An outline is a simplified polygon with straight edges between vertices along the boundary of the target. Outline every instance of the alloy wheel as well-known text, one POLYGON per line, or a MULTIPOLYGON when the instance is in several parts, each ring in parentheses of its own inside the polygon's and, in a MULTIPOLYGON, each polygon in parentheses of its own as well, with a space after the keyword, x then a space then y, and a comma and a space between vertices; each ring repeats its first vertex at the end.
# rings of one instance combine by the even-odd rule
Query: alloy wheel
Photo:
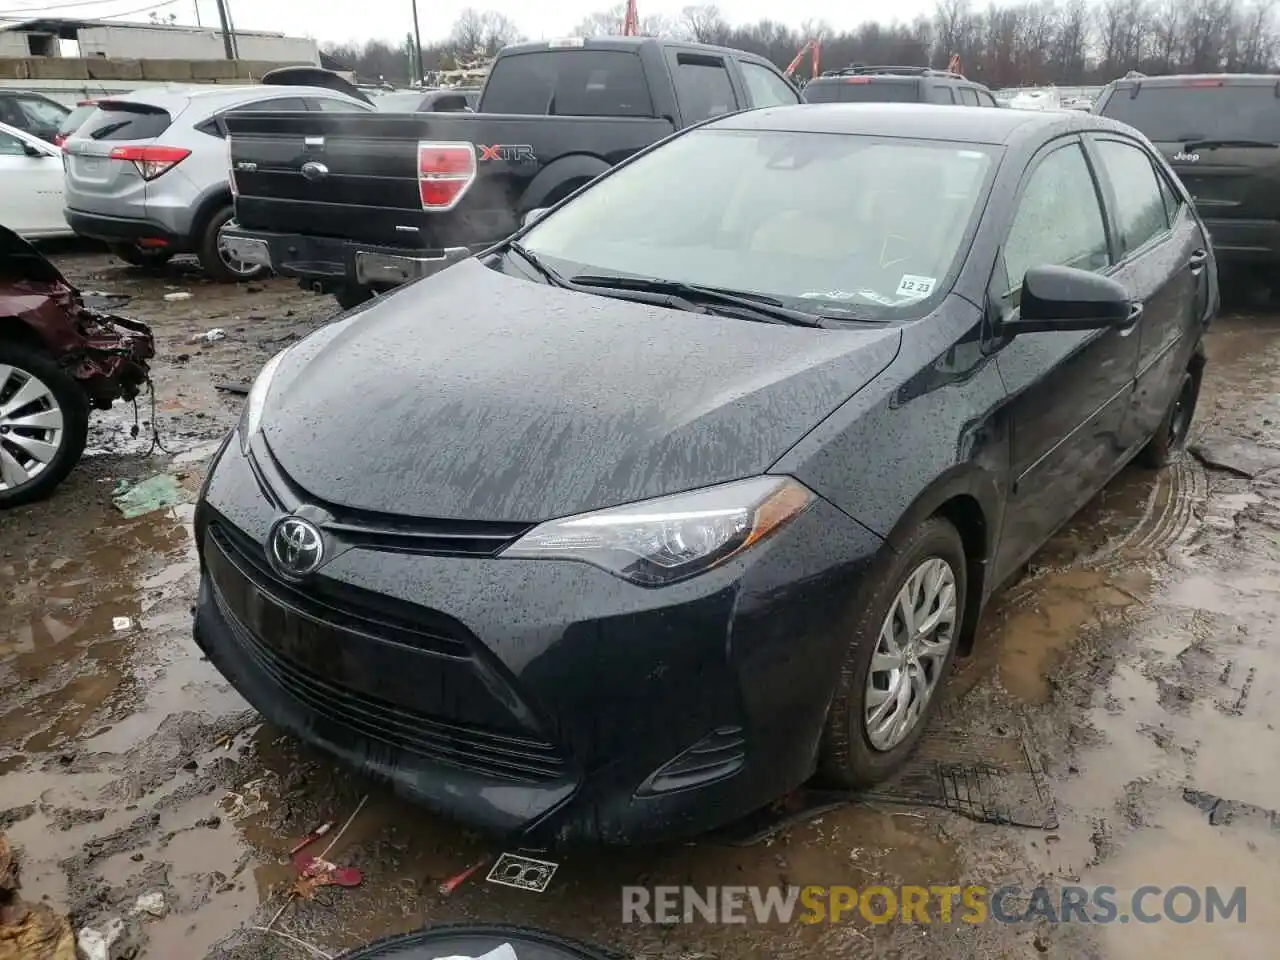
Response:
POLYGON ((239 277, 251 277, 262 271, 261 265, 248 263, 233 256, 224 241, 222 232, 220 230, 217 241, 217 251, 219 258, 226 267, 229 272, 239 277))
POLYGON ((869 744, 878 751, 888 752, 906 740, 919 723, 938 688, 956 634, 958 606, 955 572, 947 561, 934 556, 921 562, 902 584, 883 622, 867 676, 863 722, 869 744))
POLYGON ((51 388, 34 375, 18 367, 0 363, 0 491, 12 491, 29 484, 45 471, 61 449, 65 433, 63 412, 51 388))

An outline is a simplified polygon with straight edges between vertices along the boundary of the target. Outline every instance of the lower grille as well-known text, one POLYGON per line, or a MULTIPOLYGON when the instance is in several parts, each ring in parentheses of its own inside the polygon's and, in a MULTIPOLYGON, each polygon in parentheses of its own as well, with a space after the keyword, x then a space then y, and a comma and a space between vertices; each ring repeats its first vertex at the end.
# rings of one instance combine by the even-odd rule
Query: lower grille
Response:
MULTIPOLYGON (((369 630, 354 631, 347 625, 313 619, 313 611, 285 602, 258 584, 244 558, 227 549, 227 527, 211 527, 206 539, 205 558, 216 602, 232 627, 241 653, 255 668, 311 712, 370 739, 437 762, 493 778, 526 783, 546 782, 564 778, 568 766, 557 747, 543 740, 491 730, 451 719, 445 720, 341 685, 272 646, 279 642, 300 650, 352 649, 357 641, 370 642, 369 630), (270 624, 261 636, 253 625, 270 624)), ((471 670, 471 665, 444 656, 437 661, 456 670, 471 670)), ((422 656, 406 648, 403 655, 422 656)))

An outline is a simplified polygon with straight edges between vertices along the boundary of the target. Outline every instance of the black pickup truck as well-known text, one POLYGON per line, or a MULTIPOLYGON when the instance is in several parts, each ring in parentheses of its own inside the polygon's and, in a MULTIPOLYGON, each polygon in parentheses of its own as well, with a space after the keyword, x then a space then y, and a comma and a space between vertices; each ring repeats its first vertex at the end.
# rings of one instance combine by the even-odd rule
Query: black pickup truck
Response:
POLYGON ((314 289, 335 294, 343 306, 352 306, 378 292, 431 273, 507 238, 530 212, 554 205, 615 164, 680 129, 721 114, 753 107, 799 103, 800 95, 771 62, 743 51, 649 38, 610 38, 525 43, 504 48, 493 64, 475 113, 245 113, 226 117, 236 218, 220 236, 229 254, 244 262, 261 263, 314 289))

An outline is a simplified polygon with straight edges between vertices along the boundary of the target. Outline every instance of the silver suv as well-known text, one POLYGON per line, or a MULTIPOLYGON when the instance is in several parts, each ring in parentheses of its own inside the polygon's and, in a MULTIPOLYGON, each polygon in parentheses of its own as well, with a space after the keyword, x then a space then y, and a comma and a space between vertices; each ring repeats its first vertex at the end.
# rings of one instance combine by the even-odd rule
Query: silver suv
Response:
POLYGON ((98 102, 96 110, 64 144, 65 218, 76 234, 105 241, 113 253, 132 265, 157 265, 180 253, 195 253, 207 274, 223 282, 255 279, 268 268, 238 261, 219 241, 221 227, 234 216, 233 200, 228 181, 227 147, 220 121, 223 115, 233 111, 373 111, 372 105, 338 91, 315 86, 262 85, 248 86, 178 86, 142 90, 98 102))

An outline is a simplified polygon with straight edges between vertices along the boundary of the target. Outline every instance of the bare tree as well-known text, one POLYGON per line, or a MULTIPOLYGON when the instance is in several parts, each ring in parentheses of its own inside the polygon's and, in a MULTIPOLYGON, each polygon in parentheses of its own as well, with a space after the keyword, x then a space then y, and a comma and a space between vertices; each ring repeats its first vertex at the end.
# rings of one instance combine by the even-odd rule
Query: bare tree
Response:
POLYGON ((681 20, 690 38, 697 42, 721 44, 727 40, 732 31, 716 5, 684 6, 681 16, 681 20))

